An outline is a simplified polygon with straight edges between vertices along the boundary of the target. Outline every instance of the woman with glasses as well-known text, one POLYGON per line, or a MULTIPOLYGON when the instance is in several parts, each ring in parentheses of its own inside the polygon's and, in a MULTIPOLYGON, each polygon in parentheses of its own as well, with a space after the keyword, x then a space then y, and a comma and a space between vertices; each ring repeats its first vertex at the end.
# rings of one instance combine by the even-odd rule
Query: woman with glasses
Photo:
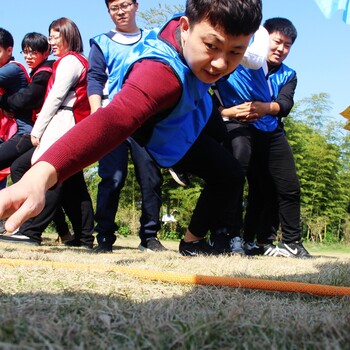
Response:
MULTIPOLYGON (((31 133, 31 139, 35 149, 31 160, 34 164, 45 151, 57 140, 72 128, 78 122, 90 114, 90 108, 87 95, 87 74, 88 64, 87 60, 83 55, 83 42, 78 28, 74 22, 67 18, 59 18, 50 24, 48 41, 51 45, 52 53, 58 58, 53 65, 53 71, 48 83, 45 100, 31 133)), ((74 239, 65 243, 70 246, 84 246, 92 248, 94 238, 92 234, 94 227, 92 202, 88 192, 82 170, 68 179, 62 184, 47 194, 44 209, 40 214, 24 223, 16 233, 6 239, 15 242, 23 242, 36 245, 41 244, 41 235, 54 216, 56 209, 61 203, 67 212, 67 207, 72 216, 67 213, 71 220, 75 235, 74 239)))
POLYGON ((59 58, 53 66, 53 75, 49 82, 46 100, 31 133, 32 143, 37 147, 33 155, 32 162, 35 162, 40 156, 47 149, 59 138, 76 124, 76 123, 90 114, 90 108, 86 92, 88 63, 86 58, 82 55, 83 51, 83 42, 78 28, 74 22, 66 18, 61 18, 52 22, 49 28, 49 36, 48 40, 51 46, 52 53, 59 58))

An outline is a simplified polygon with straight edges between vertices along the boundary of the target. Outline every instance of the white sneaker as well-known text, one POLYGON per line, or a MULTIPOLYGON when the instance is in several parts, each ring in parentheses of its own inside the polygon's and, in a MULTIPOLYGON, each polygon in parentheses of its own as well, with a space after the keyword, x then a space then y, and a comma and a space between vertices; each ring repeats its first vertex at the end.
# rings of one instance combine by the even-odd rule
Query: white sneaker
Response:
POLYGON ((240 237, 236 236, 231 239, 230 242, 231 253, 236 254, 240 254, 244 255, 245 253, 243 248, 242 247, 242 241, 240 237))

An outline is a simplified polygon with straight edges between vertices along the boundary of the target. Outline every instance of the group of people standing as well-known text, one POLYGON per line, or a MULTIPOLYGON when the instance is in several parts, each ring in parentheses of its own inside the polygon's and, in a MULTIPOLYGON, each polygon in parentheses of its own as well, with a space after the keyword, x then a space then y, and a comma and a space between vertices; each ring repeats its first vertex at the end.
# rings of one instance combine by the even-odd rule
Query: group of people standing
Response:
POLYGON ((13 39, 8 42, 3 39, 11 34, 0 28, 0 86, 5 92, 0 98, 0 107, 5 111, 4 115, 17 121, 18 129, 15 135, 0 144, 0 165, 2 169, 11 166, 11 174, 14 184, 0 193, 0 215, 8 218, 5 225, 9 231, 19 228, 17 232, 0 238, 8 241, 40 244, 42 232, 53 219, 66 245, 93 247, 93 231, 97 232, 97 253, 111 252, 116 239, 115 219, 120 195, 127 173, 128 153, 130 149, 142 195, 142 214, 140 220, 140 249, 152 251, 166 250, 158 238, 162 178, 160 167, 171 168, 173 173, 191 173, 203 179, 204 184, 185 235, 180 241, 179 253, 190 256, 228 254, 264 255, 307 258, 312 257, 301 243, 300 218, 300 187, 291 150, 287 141, 282 121, 292 108, 297 74, 283 63, 297 35, 294 25, 285 18, 269 18, 261 28, 261 0, 187 0, 185 15, 176 15, 160 29, 142 30, 136 24, 137 1, 105 0, 108 12, 115 25, 114 29, 91 39, 88 61, 84 56, 81 36, 75 23, 64 17, 50 23, 48 40, 40 33, 30 33, 22 40, 22 51, 32 74, 28 78, 12 57, 13 39), (95 216, 81 169, 98 160, 100 178, 95 216), (242 201, 244 182, 247 176, 249 187, 247 213, 243 221, 242 201), (74 236, 70 237, 62 221, 64 211, 72 223, 74 236), (3 147, 11 147, 18 152, 2 162, 3 147), (282 240, 275 246, 276 232, 281 225, 282 240), (55 62, 47 61, 50 49, 58 58, 55 62), (3 69, 14 71, 4 79, 3 69), (18 147, 23 138, 26 146, 18 147))

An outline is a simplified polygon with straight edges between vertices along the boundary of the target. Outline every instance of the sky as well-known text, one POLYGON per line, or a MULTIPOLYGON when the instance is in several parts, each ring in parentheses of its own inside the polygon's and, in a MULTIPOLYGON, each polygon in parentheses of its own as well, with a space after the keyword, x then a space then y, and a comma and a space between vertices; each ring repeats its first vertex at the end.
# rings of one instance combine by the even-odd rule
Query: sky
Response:
MULTIPOLYGON (((298 81, 295 97, 295 101, 310 97, 314 94, 328 93, 333 106, 330 116, 344 120, 338 114, 350 105, 350 71, 349 67, 350 53, 350 26, 342 22, 342 13, 336 13, 331 19, 326 19, 313 0, 263 0, 263 21, 272 17, 285 17, 291 20, 297 29, 298 36, 285 63, 297 71, 298 81)), ((68 0, 24 0, 8 1, 2 0, 0 15, 0 26, 10 31, 15 39, 14 55, 16 60, 24 62, 23 58, 20 53, 21 49, 20 44, 23 37, 26 33, 34 31, 48 35, 48 26, 53 20, 63 16, 71 19, 79 26, 84 42, 85 55, 89 52, 89 38, 113 28, 113 24, 108 14, 104 1, 68 0)), ((149 0, 139 0, 139 11, 145 11, 160 4, 177 5, 184 5, 186 0, 169 0, 165 1, 149 0)))

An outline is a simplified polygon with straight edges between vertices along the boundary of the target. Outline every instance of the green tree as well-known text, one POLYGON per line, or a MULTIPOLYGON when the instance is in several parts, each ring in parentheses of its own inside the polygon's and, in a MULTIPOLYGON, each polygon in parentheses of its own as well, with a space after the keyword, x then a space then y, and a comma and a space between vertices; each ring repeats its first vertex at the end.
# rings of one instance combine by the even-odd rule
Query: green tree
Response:
POLYGON ((348 243, 350 242, 350 185, 349 187, 350 181, 350 134, 346 131, 344 136, 340 145, 340 154, 341 170, 339 174, 339 180, 342 190, 343 200, 345 212, 344 219, 339 221, 339 227, 337 233, 337 239, 342 240, 348 243))
POLYGON ((173 16, 173 15, 177 13, 181 13, 185 10, 183 5, 171 5, 158 3, 158 7, 154 7, 148 10, 139 12, 140 23, 143 28, 149 29, 160 26, 173 16))
POLYGON ((309 239, 322 241, 326 239, 340 239, 342 227, 341 223, 345 220, 348 206, 349 194, 346 184, 348 180, 348 172, 344 172, 344 167, 348 167, 348 158, 342 155, 340 140, 338 132, 339 124, 328 115, 330 108, 329 96, 322 93, 297 102, 290 116, 286 120, 286 131, 295 157, 302 190, 302 223, 305 228, 304 232, 309 239))

